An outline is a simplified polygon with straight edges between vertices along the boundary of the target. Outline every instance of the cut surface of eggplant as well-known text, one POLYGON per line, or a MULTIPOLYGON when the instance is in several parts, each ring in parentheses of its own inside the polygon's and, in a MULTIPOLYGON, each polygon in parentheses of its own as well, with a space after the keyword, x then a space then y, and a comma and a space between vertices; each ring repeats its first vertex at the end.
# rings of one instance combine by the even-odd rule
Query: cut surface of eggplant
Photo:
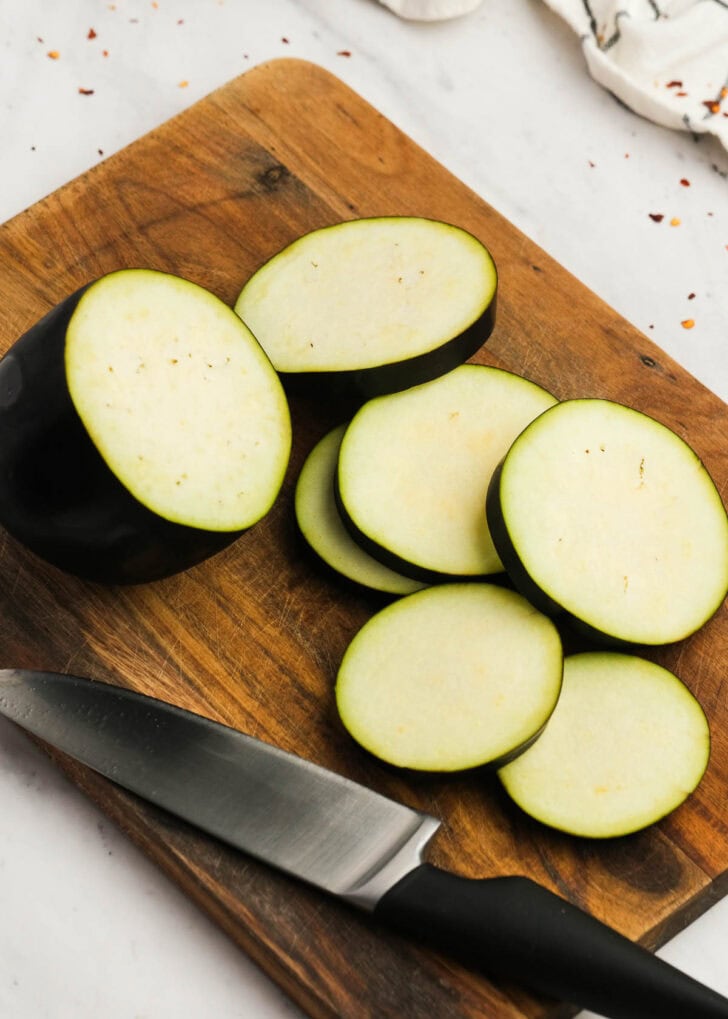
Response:
POLYGON ((490 584, 471 582, 429 587, 393 602, 370 619, 354 637, 342 659, 336 683, 336 701, 341 720, 353 738, 372 754, 395 766, 419 770, 449 772, 507 760, 524 749, 540 732, 558 701, 563 665, 561 642, 554 624, 515 592, 490 584))
POLYGON ((130 269, 105 275, 63 301, 17 341, 0 364, 0 374, 8 380, 0 410, 0 523, 37 554, 63 569, 89 579, 110 583, 144 582, 183 570, 220 550, 269 511, 282 483, 290 452, 291 428, 287 401, 281 383, 257 341, 231 309, 201 286, 154 270, 130 269))
POLYGON ((67 330, 65 356, 68 389, 75 407, 90 436, 108 466, 138 500, 165 519, 218 532, 247 528, 266 513, 279 489, 291 446, 287 403, 268 359, 240 320, 214 295, 190 282, 146 269, 112 273, 89 288, 80 300, 67 330))
POLYGON ((644 658, 609 651, 578 654, 565 658, 561 697, 541 736, 524 754, 498 771, 507 793, 526 813, 545 824, 575 835, 598 838, 614 837, 640 830, 676 809, 698 785, 707 767, 710 750, 710 733, 703 709, 685 685, 672 672, 644 658))
POLYGON ((515 585, 542 610, 565 617, 594 636, 617 642, 654 645, 680 640, 698 629, 718 609, 728 590, 728 517, 713 481, 694 451, 669 428, 640 412, 608 400, 586 399, 562 402, 533 422, 516 440, 494 476, 488 495, 488 518, 495 545, 515 585))
POLYGON ((476 237, 459 227, 429 219, 391 216, 347 221, 313 231, 296 240, 258 269, 241 290, 235 308, 265 349, 277 370, 285 377, 349 395, 369 396, 400 389, 440 375, 466 360, 485 342, 494 325, 497 274, 490 253, 476 237))
POLYGON ((350 580, 369 588, 386 593, 400 595, 411 593, 423 586, 420 582, 396 573, 372 557, 357 544, 342 523, 335 500, 334 481, 340 445, 346 428, 345 423, 328 432, 310 451, 299 474, 295 492, 295 512, 299 529, 310 546, 325 563, 350 580))
POLYGON ((400 393, 369 400, 356 412, 342 440, 337 473, 337 495, 342 517, 359 543, 373 555, 394 569, 427 582, 455 577, 482 577, 503 572, 503 566, 493 544, 486 519, 485 502, 491 475, 515 438, 532 419, 557 402, 553 396, 534 383, 507 371, 480 365, 462 365, 442 377, 400 393))

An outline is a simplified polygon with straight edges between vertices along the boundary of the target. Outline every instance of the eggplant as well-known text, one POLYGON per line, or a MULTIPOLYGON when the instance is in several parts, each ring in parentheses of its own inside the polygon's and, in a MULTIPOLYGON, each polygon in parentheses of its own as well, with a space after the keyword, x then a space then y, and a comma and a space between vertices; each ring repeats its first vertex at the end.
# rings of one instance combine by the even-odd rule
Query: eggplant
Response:
POLYGON ((355 542, 341 520, 335 498, 334 481, 341 442, 347 426, 343 424, 331 430, 319 440, 306 457, 296 483, 294 506, 297 523, 302 535, 320 560, 343 577, 361 586, 387 594, 398 595, 412 593, 422 587, 422 583, 396 573, 372 557, 355 542))
POLYGON ((338 504, 343 522, 363 548, 390 568, 424 582, 492 577, 503 573, 503 565, 490 538, 485 512, 485 501, 491 474, 520 431, 534 418, 556 402, 556 398, 536 384, 508 371, 469 363, 420 386, 367 401, 352 418, 341 444, 336 480, 338 504))
POLYGON ((603 645, 660 645, 682 640, 699 629, 717 611, 728 591, 728 516, 713 480, 695 452, 675 432, 646 414, 612 401, 588 398, 565 401, 546 411, 520 434, 494 473, 487 496, 487 516, 493 541, 515 587, 540 609, 603 645))
POLYGON ((417 217, 390 216, 346 221, 307 233, 274 255, 252 275, 242 288, 234 308, 263 346, 289 390, 359 402, 389 392, 401 390, 442 375, 471 357, 489 337, 495 322, 497 275, 492 257, 481 241, 459 226, 417 217))
POLYGON ((398 599, 371 617, 353 638, 343 656, 336 680, 336 704, 342 723, 352 737, 373 755, 394 766, 420 771, 449 772, 487 765, 500 766, 525 750, 539 735, 559 700, 564 658, 556 625, 515 592, 489 583, 470 582, 435 585, 398 599))
POLYGON ((524 754, 500 770, 498 775, 507 793, 522 810, 540 822, 573 835, 594 838, 616 837, 636 832, 670 814, 695 790, 707 768, 710 752, 710 733, 704 710, 682 681, 670 671, 641 657, 621 653, 592 651, 569 656, 565 659, 563 683, 560 699, 541 736, 524 754))
POLYGON ((189 568, 224 548, 267 513, 281 488, 290 453, 291 428, 288 404, 279 379, 259 344, 232 310, 204 288, 175 276, 147 269, 127 269, 104 275, 63 300, 17 341, 0 362, 0 525, 36 554, 64 571, 100 583, 137 583, 155 580, 189 568))

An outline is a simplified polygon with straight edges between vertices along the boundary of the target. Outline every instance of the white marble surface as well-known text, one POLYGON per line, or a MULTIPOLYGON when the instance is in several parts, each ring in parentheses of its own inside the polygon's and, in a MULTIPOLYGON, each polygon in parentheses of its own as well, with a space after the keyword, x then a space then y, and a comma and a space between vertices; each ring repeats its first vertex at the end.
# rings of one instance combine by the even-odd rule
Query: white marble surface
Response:
MULTIPOLYGON (((728 156, 716 142, 669 131, 638 119, 589 80, 576 37, 538 0, 487 0, 472 14, 452 22, 427 25, 403 22, 372 0, 117 0, 116 4, 86 0, 0 0, 0 222, 6 219, 257 62, 287 54, 316 61, 346 81, 719 395, 728 400, 728 156)), ((0 742, 0 1014, 5 1019, 244 1019, 281 1019, 299 1014, 295 1008, 9 724, 1 723, 0 742)), ((661 951, 670 960, 728 995, 728 903, 718 904, 661 951)))

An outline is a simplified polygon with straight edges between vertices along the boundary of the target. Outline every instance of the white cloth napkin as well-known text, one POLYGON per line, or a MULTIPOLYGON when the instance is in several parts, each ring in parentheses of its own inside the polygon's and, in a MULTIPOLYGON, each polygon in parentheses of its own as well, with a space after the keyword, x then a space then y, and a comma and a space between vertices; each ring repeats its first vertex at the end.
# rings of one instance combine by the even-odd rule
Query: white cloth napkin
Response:
MULTIPOLYGON (((561 16, 580 38, 588 70, 594 79, 636 113, 659 124, 696 133, 714 133, 728 149, 728 0, 545 0, 548 6, 561 16)), ((404 18, 415 20, 436 20, 461 16, 479 7, 483 0, 380 0, 383 4, 404 18)))
POLYGON ((728 2, 724 0, 560 0, 546 0, 547 4, 565 20, 580 37, 588 69, 594 79, 637 113, 659 124, 696 133, 713 133, 728 149, 728 2))

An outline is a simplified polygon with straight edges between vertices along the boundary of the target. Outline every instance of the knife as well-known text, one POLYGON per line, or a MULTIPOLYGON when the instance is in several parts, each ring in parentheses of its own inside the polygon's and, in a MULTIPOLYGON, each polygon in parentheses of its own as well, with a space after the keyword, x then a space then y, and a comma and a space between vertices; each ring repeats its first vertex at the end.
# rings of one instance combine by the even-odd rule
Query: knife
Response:
POLYGON ((424 850, 441 823, 435 818, 391 800, 340 775, 204 717, 143 694, 103 682, 60 673, 10 669, 0 671, 0 712, 29 732, 138 795, 242 851, 366 911, 401 934, 421 940, 495 979, 502 978, 615 1019, 728 1019, 728 999, 676 969, 531 879, 519 875, 480 879, 465 878, 423 862, 424 850))

